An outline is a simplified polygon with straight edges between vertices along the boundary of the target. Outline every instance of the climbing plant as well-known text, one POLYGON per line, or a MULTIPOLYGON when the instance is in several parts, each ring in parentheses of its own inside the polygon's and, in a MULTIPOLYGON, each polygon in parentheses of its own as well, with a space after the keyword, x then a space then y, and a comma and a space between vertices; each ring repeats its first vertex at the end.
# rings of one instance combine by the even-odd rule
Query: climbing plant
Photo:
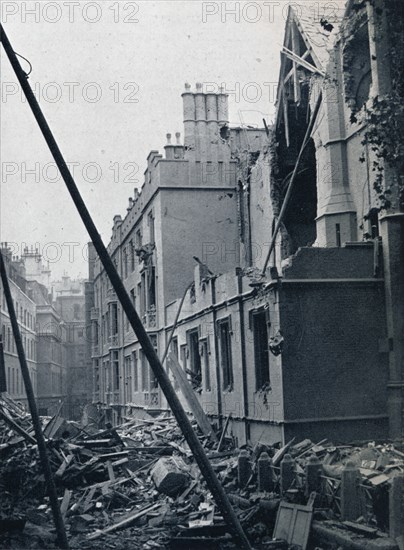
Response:
MULTIPOLYGON (((389 93, 371 98, 363 107, 364 130, 362 144, 373 152, 371 169, 373 176, 373 185, 379 201, 379 210, 395 207, 404 211, 404 180, 403 176, 404 160, 403 130, 404 114, 404 93, 403 54, 404 49, 403 38, 403 7, 400 1, 394 0, 384 0, 383 7, 379 7, 379 3, 375 0, 357 0, 352 7, 352 15, 347 19, 342 27, 342 35, 344 42, 344 62, 345 98, 351 110, 351 123, 358 122, 358 106, 354 100, 355 68, 353 61, 355 57, 355 36, 367 21, 366 16, 366 3, 373 3, 375 11, 378 16, 385 15, 387 26, 387 35, 380 36, 380 40, 386 40, 388 47, 388 54, 387 59, 377 60, 381 63, 389 63, 391 79, 391 85, 389 93), (390 186, 386 184, 386 169, 387 165, 394 176, 389 178, 390 186)), ((366 159, 364 149, 359 160, 364 163, 366 159)))

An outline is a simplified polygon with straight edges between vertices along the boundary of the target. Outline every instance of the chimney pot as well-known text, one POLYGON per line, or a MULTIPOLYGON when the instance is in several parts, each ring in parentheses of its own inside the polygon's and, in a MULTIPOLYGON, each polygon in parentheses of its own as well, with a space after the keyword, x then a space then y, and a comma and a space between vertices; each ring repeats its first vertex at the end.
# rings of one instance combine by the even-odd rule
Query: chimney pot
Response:
POLYGON ((175 136, 176 138, 176 144, 179 145, 180 145, 180 139, 181 135, 180 132, 176 132, 175 136))
POLYGON ((167 133, 166 135, 167 141, 167 145, 171 145, 171 133, 167 133))
POLYGON ((189 83, 185 83, 185 90, 186 92, 190 92, 191 86, 189 83))
POLYGON ((196 84, 196 88, 197 92, 201 92, 202 90, 202 83, 198 82, 196 84))

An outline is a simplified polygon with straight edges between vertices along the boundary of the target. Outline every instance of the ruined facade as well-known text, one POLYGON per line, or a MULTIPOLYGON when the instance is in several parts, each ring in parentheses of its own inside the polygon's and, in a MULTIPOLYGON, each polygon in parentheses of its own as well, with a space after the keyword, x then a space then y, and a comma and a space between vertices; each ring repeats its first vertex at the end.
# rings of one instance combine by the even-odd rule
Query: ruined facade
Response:
MULTIPOLYGON (((351 2, 346 11, 325 22, 290 7, 286 25, 275 126, 267 131, 228 128, 224 96, 190 91, 184 92, 184 145, 167 143, 165 160, 154 150, 150 155, 141 193, 130 199, 126 217, 115 216, 109 251, 161 357, 174 328, 170 350, 178 359, 206 412, 219 424, 231 414, 230 428, 240 443, 248 439, 273 442, 299 436, 340 440, 402 436, 403 406, 403 216, 396 200, 380 210, 380 197, 371 180, 374 152, 364 139, 368 124, 366 113, 370 102, 381 93, 381 72, 386 87, 386 33, 373 40, 384 24, 385 13, 365 4, 358 10, 360 23, 356 39, 364 43, 356 50, 360 59, 350 59, 354 79, 346 85, 347 39, 344 26, 353 16, 351 2), (269 244, 274 237, 274 252, 267 258, 269 244), (277 224, 281 226, 275 240, 274 230, 277 224), (287 194, 293 178, 293 190, 287 194)), ((94 401, 104 406, 108 420, 119 422, 129 410, 147 408, 150 412, 166 409, 166 403, 97 259, 91 265, 94 306, 91 311, 94 401)), ((395 178, 387 165, 383 179, 395 178)))

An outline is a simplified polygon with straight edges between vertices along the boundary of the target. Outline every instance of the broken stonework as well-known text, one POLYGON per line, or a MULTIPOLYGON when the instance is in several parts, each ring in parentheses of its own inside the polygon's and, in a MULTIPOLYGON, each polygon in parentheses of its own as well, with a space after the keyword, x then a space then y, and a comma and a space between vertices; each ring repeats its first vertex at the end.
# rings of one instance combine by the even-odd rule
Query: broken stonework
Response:
POLYGON ((178 493, 188 482, 189 478, 186 472, 187 471, 187 467, 183 460, 179 457, 164 457, 159 460, 153 468, 151 472, 151 475, 158 491, 166 494, 172 496, 178 493))

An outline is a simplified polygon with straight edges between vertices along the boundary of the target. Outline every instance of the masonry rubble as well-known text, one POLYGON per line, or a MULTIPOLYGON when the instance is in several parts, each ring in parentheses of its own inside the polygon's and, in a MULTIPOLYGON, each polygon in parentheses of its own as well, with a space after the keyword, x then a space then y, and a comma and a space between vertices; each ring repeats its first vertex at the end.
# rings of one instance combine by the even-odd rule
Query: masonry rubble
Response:
MULTIPOLYGON (((65 421, 59 416, 42 418, 51 463, 59 493, 61 509, 72 548, 93 548, 96 543, 108 548, 125 548, 129 540, 132 548, 235 548, 225 523, 220 515, 180 431, 172 417, 163 414, 156 418, 145 415, 143 419, 128 417, 122 426, 100 430, 65 421)), ((374 548, 391 549, 403 547, 402 511, 403 501, 404 452, 391 444, 371 442, 356 444, 336 445, 325 439, 316 443, 308 439, 273 445, 258 443, 237 448, 232 437, 222 436, 218 429, 219 444, 199 432, 201 442, 254 548, 291 548, 294 543, 305 549, 308 544, 323 548, 374 548), (293 526, 291 516, 297 518, 300 527, 293 526)), ((51 512, 30 417, 13 401, 3 393, 0 402, 0 481, 3 496, 0 507, 0 548, 56 548, 56 535, 51 526, 51 512)))

